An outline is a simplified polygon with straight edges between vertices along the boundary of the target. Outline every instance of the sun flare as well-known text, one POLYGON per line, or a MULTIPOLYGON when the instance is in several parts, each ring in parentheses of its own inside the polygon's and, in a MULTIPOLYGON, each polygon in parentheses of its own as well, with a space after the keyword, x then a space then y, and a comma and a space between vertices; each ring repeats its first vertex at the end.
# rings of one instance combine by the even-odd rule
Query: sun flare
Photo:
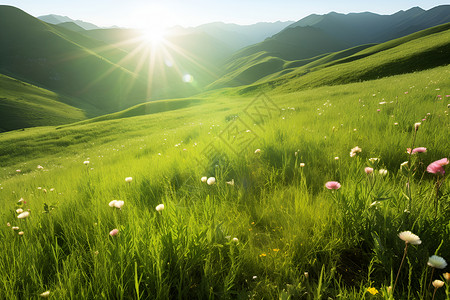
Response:
POLYGON ((159 45, 163 43, 165 39, 166 31, 165 29, 161 28, 152 27, 152 28, 143 29, 142 32, 142 40, 146 42, 153 45, 159 45))

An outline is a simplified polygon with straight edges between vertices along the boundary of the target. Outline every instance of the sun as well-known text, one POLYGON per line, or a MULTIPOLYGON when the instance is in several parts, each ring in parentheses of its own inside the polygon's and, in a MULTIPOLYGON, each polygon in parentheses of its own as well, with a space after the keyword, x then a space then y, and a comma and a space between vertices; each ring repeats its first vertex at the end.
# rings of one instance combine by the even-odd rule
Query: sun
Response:
POLYGON ((163 28, 153 27, 152 27, 141 30, 142 34, 142 40, 145 42, 155 46, 163 44, 165 40, 166 30, 163 28))

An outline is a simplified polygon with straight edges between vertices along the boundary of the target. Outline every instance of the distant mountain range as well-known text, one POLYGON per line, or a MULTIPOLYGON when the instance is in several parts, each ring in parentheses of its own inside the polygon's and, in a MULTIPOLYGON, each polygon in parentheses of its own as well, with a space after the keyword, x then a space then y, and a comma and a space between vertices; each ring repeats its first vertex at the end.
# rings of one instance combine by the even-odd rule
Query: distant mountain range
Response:
POLYGON ((37 18, 39 19, 50 24, 54 24, 55 25, 63 23, 73 23, 77 25, 85 30, 100 29, 97 25, 87 22, 79 20, 74 20, 66 16, 63 16, 52 14, 48 15, 40 16, 37 18))
POLYGON ((210 88, 233 86, 252 83, 272 73, 282 71, 284 67, 292 65, 281 62, 274 64, 274 59, 292 62, 296 65, 302 65, 309 62, 311 58, 365 44, 379 43, 404 36, 417 31, 450 22, 450 5, 442 5, 426 11, 417 7, 390 15, 380 15, 368 12, 362 13, 339 14, 334 12, 324 15, 310 15, 290 25, 278 33, 261 42, 247 47, 237 52, 228 60, 223 77, 218 83, 213 83, 210 88), (258 77, 253 71, 251 76, 243 75, 242 70, 257 65, 259 70, 263 70, 258 77), (239 62, 250 62, 246 66, 239 62), (228 77, 228 83, 222 79, 228 77))
MULTIPOLYGON (((0 5, 0 83, 0 106, 6 109, 1 116, 8 124, 0 124, 0 131, 24 127, 68 122, 119 111, 150 100, 186 97, 210 89, 251 85, 274 86, 293 80, 306 87, 301 78, 313 78, 313 74, 325 74, 329 67, 337 65, 336 70, 350 62, 352 66, 359 66, 353 61, 405 44, 402 49, 407 49, 409 39, 419 40, 425 36, 447 30, 447 26, 435 27, 450 22, 450 5, 439 6, 426 11, 417 7, 390 15, 380 15, 367 12, 363 13, 341 14, 333 12, 325 15, 311 15, 296 22, 259 23, 252 25, 241 25, 220 23, 211 23, 192 28, 174 27, 167 32, 163 46, 144 40, 141 30, 114 28, 103 29, 93 24, 56 15, 51 15, 35 18, 15 7, 0 5), (405 39, 392 40, 431 27, 429 31, 405 39), (38 113, 33 113, 37 106, 43 109, 38 113), (43 116, 52 116, 48 123, 43 116), (20 115, 26 116, 21 122, 20 115), (392 42, 377 45, 386 41, 392 42)), ((448 44, 435 42, 435 47, 427 50, 432 58, 426 60, 427 54, 418 50, 411 54, 403 65, 389 60, 390 51, 384 51, 387 71, 380 70, 360 77, 347 74, 347 81, 412 71, 440 65, 444 62, 450 63, 448 44)), ((333 81, 315 80, 319 82, 345 82, 337 70, 333 81)), ((369 69, 377 69, 371 65, 369 69)))

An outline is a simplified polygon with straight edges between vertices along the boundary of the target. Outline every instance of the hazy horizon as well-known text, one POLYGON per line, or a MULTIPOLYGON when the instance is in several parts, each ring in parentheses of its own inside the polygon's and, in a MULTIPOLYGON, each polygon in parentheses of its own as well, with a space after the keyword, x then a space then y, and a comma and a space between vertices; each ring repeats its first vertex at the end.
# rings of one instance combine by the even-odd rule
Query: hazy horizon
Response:
POLYGON ((342 1, 338 3, 328 0, 323 0, 313 2, 285 0, 275 3, 265 0, 261 1, 251 0, 243 2, 232 0, 225 3, 216 1, 214 2, 203 0, 188 1, 172 0, 161 3, 155 1, 131 0, 126 2, 101 0, 95 2, 83 0, 75 2, 57 2, 53 0, 47 0, 36 2, 32 0, 20 1, 16 0, 2 1, 2 5, 9 5, 17 7, 36 17, 52 14, 66 16, 72 19, 89 22, 101 27, 109 27, 114 26, 132 28, 161 27, 172 27, 176 26, 193 27, 214 22, 232 23, 242 25, 248 25, 260 22, 297 21, 311 14, 325 14, 333 11, 345 14, 349 13, 370 12, 389 15, 401 10, 406 10, 418 6, 425 10, 441 5, 446 5, 450 3, 443 1, 408 1, 404 0, 394 2, 385 0, 366 3, 352 0, 342 1))

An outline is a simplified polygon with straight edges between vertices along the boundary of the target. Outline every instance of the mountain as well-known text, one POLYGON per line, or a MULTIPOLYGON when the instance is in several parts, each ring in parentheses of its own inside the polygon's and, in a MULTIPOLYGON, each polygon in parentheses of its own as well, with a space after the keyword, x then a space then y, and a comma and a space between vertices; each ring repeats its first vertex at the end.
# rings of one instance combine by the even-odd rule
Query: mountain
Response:
POLYGON ((213 88, 251 84, 271 74, 276 74, 281 71, 290 73, 292 65, 300 66, 320 58, 329 53, 375 43, 380 43, 395 39, 431 27, 450 22, 450 5, 442 5, 426 11, 417 7, 404 11, 400 11, 392 15, 380 15, 368 12, 344 14, 334 12, 324 15, 310 15, 290 25, 285 29, 262 42, 249 46, 237 52, 227 61, 222 78, 211 84, 208 88, 213 88))
POLYGON ((100 112, 111 112, 131 106, 145 100, 147 93, 146 82, 131 71, 116 63, 123 59, 128 54, 121 50, 63 28, 43 22, 14 7, 8 6, 0 6, 0 27, 9 29, 0 31, 0 40, 2 44, 0 51, 0 73, 70 97, 78 100, 74 107, 95 107, 96 111, 86 112, 90 115, 100 112))
POLYGON ((60 23, 56 25, 59 27, 61 27, 72 31, 79 32, 85 31, 86 30, 75 23, 73 22, 63 22, 65 23, 60 23))
POLYGON ((45 22, 56 25, 57 24, 65 23, 70 22, 74 23, 82 28, 86 30, 98 29, 101 28, 94 24, 80 20, 74 20, 66 16, 63 16, 52 14, 48 15, 40 16, 37 18, 45 22))
POLYGON ((221 22, 210 23, 198 26, 192 29, 198 31, 202 31, 221 41, 234 51, 252 44, 258 43, 271 36, 279 32, 286 27, 293 23, 293 21, 286 21, 284 22, 278 21, 276 22, 260 22, 255 24, 249 25, 228 24, 221 22))
POLYGON ((450 64, 450 23, 446 23, 397 39, 368 47, 361 46, 324 56, 300 67, 290 69, 287 73, 276 73, 261 79, 255 84, 241 88, 239 94, 268 91, 290 92, 327 85, 337 85, 376 79, 389 76, 420 71, 450 64))

